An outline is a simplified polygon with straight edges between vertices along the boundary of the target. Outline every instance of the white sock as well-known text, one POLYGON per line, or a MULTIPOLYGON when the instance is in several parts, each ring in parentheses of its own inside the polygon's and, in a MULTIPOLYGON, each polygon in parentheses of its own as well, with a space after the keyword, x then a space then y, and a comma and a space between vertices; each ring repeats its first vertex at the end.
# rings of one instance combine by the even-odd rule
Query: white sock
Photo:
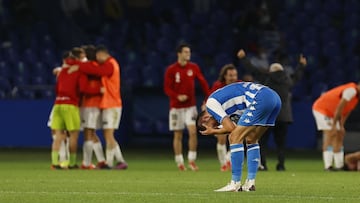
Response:
POLYGON ((90 165, 92 161, 93 144, 93 141, 85 141, 83 145, 83 165, 87 166, 91 166, 90 165))
POLYGON ((114 154, 114 149, 111 149, 107 148, 106 151, 106 162, 109 167, 112 167, 113 166, 114 158, 115 152, 114 154))
POLYGON ((334 154, 332 150, 332 146, 331 149, 331 151, 329 150, 330 148, 328 147, 329 148, 325 151, 323 151, 323 158, 324 164, 324 168, 327 169, 332 166, 334 154))
POLYGON ((226 156, 226 160, 227 162, 231 162, 231 152, 229 151, 227 151, 226 156))
POLYGON ((66 154, 67 160, 69 160, 70 156, 70 138, 68 137, 67 136, 65 140, 67 141, 65 142, 66 154))
POLYGON ((195 151, 188 151, 188 161, 191 162, 196 160, 197 156, 197 152, 195 151))
POLYGON ((226 159, 227 151, 226 146, 225 144, 221 144, 217 143, 216 147, 217 151, 218 159, 220 163, 220 164, 222 167, 225 163, 226 165, 226 159))
POLYGON ((342 150, 339 152, 334 153, 334 165, 336 169, 341 169, 344 165, 344 151, 342 150))
POLYGON ((123 156, 119 145, 118 145, 113 149, 114 151, 115 158, 117 162, 125 162, 124 158, 123 156))
POLYGON ((66 145, 65 141, 62 141, 60 145, 59 152, 59 161, 60 163, 66 161, 67 159, 67 152, 66 145))
POLYGON ((178 155, 175 155, 175 161, 179 167, 179 165, 184 165, 184 159, 182 154, 178 155))
POLYGON ((93 144, 93 149, 94 151, 98 162, 104 162, 105 160, 105 158, 103 148, 101 142, 97 142, 93 144))

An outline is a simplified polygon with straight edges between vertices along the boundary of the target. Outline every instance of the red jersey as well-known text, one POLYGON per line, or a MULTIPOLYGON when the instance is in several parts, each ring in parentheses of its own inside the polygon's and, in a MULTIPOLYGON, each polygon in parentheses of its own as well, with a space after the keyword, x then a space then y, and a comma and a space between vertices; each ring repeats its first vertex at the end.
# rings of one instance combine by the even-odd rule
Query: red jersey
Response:
MULTIPOLYGON (((81 106, 84 107, 95 107, 99 108, 102 96, 103 95, 96 94, 98 95, 94 95, 84 94, 81 100, 81 106)), ((92 75, 89 75, 87 76, 88 80, 88 85, 92 87, 102 86, 101 83, 101 77, 92 75)), ((89 61, 91 62, 87 62, 87 63, 99 68, 98 66, 99 66, 97 62, 93 61, 89 61)))
POLYGON ((91 94, 100 94, 100 86, 92 87, 88 86, 88 83, 87 76, 79 71, 76 71, 69 74, 68 71, 69 67, 67 65, 62 67, 61 71, 57 79, 56 88, 56 95, 55 104, 70 104, 78 106, 79 104, 80 97, 80 93, 91 94))
POLYGON ((198 65, 194 63, 189 62, 184 66, 182 66, 177 62, 168 67, 165 73, 164 84, 164 91, 170 100, 170 108, 185 108, 197 105, 196 104, 195 89, 195 78, 199 81, 201 87, 206 97, 208 97, 209 93, 209 86, 198 65), (187 100, 181 103, 177 98, 179 94, 184 94, 188 96, 187 100))
POLYGON ((105 62, 99 65, 99 67, 94 66, 88 63, 84 63, 80 64, 80 68, 81 72, 83 72, 87 74, 101 76, 101 83, 106 89, 101 99, 99 107, 103 109, 110 108, 118 107, 122 107, 122 103, 120 87, 120 67, 118 63, 115 58, 109 57, 105 62))

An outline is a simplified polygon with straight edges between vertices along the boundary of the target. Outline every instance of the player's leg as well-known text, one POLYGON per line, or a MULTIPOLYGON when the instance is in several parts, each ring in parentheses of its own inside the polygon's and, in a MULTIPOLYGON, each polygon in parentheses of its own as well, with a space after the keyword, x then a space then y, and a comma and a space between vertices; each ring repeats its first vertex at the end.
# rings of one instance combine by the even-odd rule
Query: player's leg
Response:
POLYGON ((84 132, 83 130, 84 135, 83 152, 83 160, 81 168, 84 169, 91 169, 92 161, 93 144, 93 134, 95 130, 93 129, 88 128, 84 128, 84 132))
POLYGON ((341 170, 344 166, 344 151, 343 147, 344 133, 340 131, 337 131, 337 133, 335 137, 334 138, 333 143, 334 161, 334 166, 335 170, 341 170))
POLYGON ((69 135, 69 153, 70 151, 69 160, 69 169, 74 169, 78 168, 78 167, 76 163, 77 152, 78 140, 81 122, 80 119, 80 114, 79 109, 77 106, 71 105, 67 105, 62 109, 63 111, 63 115, 65 116, 65 120, 66 130, 68 131, 69 135))
POLYGON ((78 168, 77 163, 76 165, 77 150, 79 134, 79 130, 71 130, 73 131, 69 131, 70 136, 69 139, 69 149, 70 153, 69 160, 69 169, 74 169, 78 168))
POLYGON ((184 116, 186 126, 187 126, 189 136, 188 143, 188 149, 189 147, 188 156, 189 168, 194 171, 196 171, 199 169, 195 162, 197 158, 197 150, 198 142, 196 126, 197 111, 195 105, 194 107, 190 107, 185 109, 185 118, 184 116))
POLYGON ((120 122, 121 115, 122 109, 120 108, 111 108, 107 109, 104 109, 102 113, 103 127, 104 136, 106 141, 106 160, 108 167, 112 167, 114 162, 114 158, 116 160, 116 164, 115 168, 118 169, 127 169, 128 166, 124 158, 120 147, 114 136, 115 129, 118 129, 120 122))
POLYGON ((248 171, 246 180, 243 186, 242 185, 242 190, 247 191, 255 191, 255 180, 258 169, 258 167, 260 160, 260 147, 258 143, 258 141, 265 132, 267 131, 268 127, 266 126, 254 126, 253 130, 247 134, 249 135, 247 137, 246 135, 247 153, 247 167, 248 171))
POLYGON ((52 165, 52 169, 60 169, 59 157, 59 153, 61 142, 65 141, 66 135, 63 130, 54 130, 55 136, 52 144, 51 159, 52 165))
POLYGON ((332 142, 333 144, 333 134, 331 131, 331 118, 328 117, 314 110, 313 109, 313 114, 316 122, 317 128, 318 130, 322 131, 322 152, 324 165, 324 169, 327 170, 332 170, 333 168, 333 155, 334 157, 332 142))
POLYGON ((185 126, 184 117, 184 113, 183 109, 174 109, 174 108, 169 110, 169 127, 170 131, 173 131, 173 147, 175 158, 174 156, 175 162, 180 171, 182 171, 186 170, 184 163, 183 153, 182 150, 183 130, 185 126))
POLYGON ((231 163, 232 165, 231 170, 232 174, 230 183, 227 185, 214 191, 218 192, 239 191, 241 188, 241 182, 242 170, 244 158, 244 147, 243 142, 245 138, 250 132, 254 130, 255 126, 241 126, 239 125, 230 133, 229 138, 231 157, 231 163))
POLYGON ((284 171, 285 169, 285 148, 286 138, 288 127, 288 123, 286 122, 279 121, 275 124, 273 132, 274 134, 274 140, 276 144, 277 148, 277 154, 278 162, 276 168, 277 171, 284 171))
POLYGON ((65 134, 63 129, 65 129, 65 123, 61 113, 61 106, 59 105, 55 105, 52 110, 51 117, 50 126, 54 134, 53 139, 51 154, 52 169, 61 169, 59 162, 59 152, 61 144, 65 139, 66 138, 66 134, 65 134))
POLYGON ((102 168, 108 168, 108 165, 107 167, 106 162, 103 147, 101 142, 100 139, 96 133, 96 131, 94 131, 94 133, 92 137, 93 141, 93 150, 94 150, 97 161, 98 162, 96 167, 101 169, 102 168))
POLYGON ((219 162, 220 162, 220 170, 223 171, 227 171, 231 169, 228 167, 227 158, 227 145, 226 147, 227 141, 227 135, 225 134, 218 134, 220 135, 216 135, 217 141, 216 149, 219 162))

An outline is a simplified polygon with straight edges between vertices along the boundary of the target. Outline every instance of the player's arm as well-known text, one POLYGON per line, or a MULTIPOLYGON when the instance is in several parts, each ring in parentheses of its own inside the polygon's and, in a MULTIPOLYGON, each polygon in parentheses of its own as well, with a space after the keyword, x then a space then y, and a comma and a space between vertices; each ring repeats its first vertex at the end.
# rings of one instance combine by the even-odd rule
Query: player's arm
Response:
POLYGON ((165 94, 171 98, 173 98, 177 99, 178 95, 178 94, 174 89, 174 80, 173 82, 174 74, 169 70, 171 69, 167 69, 164 76, 164 90, 165 94))
POLYGON ((80 71, 87 74, 91 75, 102 76, 110 76, 113 74, 114 68, 112 64, 107 62, 98 66, 96 66, 91 62, 86 62, 84 63, 80 63, 79 66, 80 71))
POLYGON ((332 126, 333 124, 333 129, 336 129, 336 124, 338 121, 341 125, 342 124, 341 119, 342 121, 341 117, 342 113, 344 109, 344 108, 348 102, 346 99, 342 98, 340 101, 340 102, 336 108, 334 115, 334 119, 332 120, 334 120, 332 126))
POLYGON ((244 50, 242 49, 240 49, 237 54, 238 60, 239 58, 241 62, 247 71, 254 73, 256 75, 261 75, 261 77, 263 77, 267 76, 268 72, 262 69, 260 69, 254 66, 246 56, 246 54, 244 50))
POLYGON ((96 85, 89 85, 87 76, 84 74, 80 74, 79 79, 79 84, 80 92, 86 94, 94 95, 103 93, 103 89, 104 90, 100 84, 96 85))
POLYGON ((199 67, 197 65, 196 76, 197 80, 198 78, 199 83, 206 98, 210 95, 210 91, 208 83, 206 80, 199 67))
POLYGON ((234 130, 236 126, 231 120, 229 116, 226 116, 222 121, 221 123, 222 127, 220 128, 215 128, 208 126, 205 124, 202 125, 206 128, 204 131, 199 131, 202 133, 200 134, 207 135, 221 134, 225 134, 229 133, 233 130, 234 130))

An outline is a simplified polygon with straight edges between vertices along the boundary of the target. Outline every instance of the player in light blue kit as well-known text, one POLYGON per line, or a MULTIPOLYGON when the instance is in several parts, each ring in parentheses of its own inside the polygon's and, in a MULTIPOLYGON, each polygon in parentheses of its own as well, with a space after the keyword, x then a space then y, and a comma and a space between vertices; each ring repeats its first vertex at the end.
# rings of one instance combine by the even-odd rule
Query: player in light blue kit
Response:
POLYGON ((260 149, 258 141, 269 126, 274 126, 276 118, 280 110, 281 104, 281 100, 277 93, 268 87, 259 84, 248 82, 238 82, 226 86, 216 91, 210 95, 206 103, 206 111, 201 112, 198 118, 198 127, 203 135, 223 134, 230 133, 229 138, 232 167, 232 178, 230 183, 223 187, 214 191, 219 192, 242 191, 255 191, 255 179, 260 159, 260 149), (243 143, 244 139, 246 140, 247 154, 247 162, 248 174, 245 183, 241 186, 241 176, 244 157, 244 148, 243 143), (236 125, 229 117, 234 114, 242 115, 236 125))

